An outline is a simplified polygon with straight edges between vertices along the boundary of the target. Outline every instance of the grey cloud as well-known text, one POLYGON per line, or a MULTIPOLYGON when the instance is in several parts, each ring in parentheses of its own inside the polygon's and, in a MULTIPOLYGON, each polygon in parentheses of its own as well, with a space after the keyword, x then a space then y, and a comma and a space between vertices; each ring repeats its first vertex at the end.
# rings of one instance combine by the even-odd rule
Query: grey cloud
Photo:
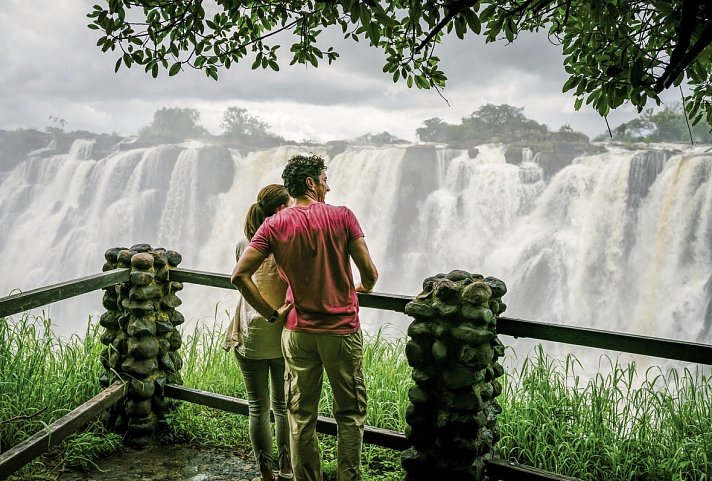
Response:
MULTIPOLYGON (((260 115, 260 104, 268 111, 277 103, 290 110, 285 115, 298 117, 300 106, 327 106, 344 110, 344 115, 366 106, 383 111, 383 118, 393 119, 399 114, 403 124, 416 124, 430 117, 441 117, 453 123, 485 103, 508 103, 525 108, 525 114, 555 128, 566 122, 590 135, 599 133, 605 126, 597 114, 589 110, 573 113, 573 98, 560 92, 565 78, 560 48, 549 43, 545 35, 523 35, 511 45, 501 42, 486 45, 481 37, 467 37, 463 42, 450 35, 437 51, 449 80, 443 95, 450 101, 450 106, 435 92, 407 88, 404 83, 393 84, 390 75, 382 73, 384 54, 363 43, 344 41, 338 29, 324 34, 323 47, 333 45, 342 56, 333 64, 320 67, 289 66, 289 44, 281 47, 280 72, 250 70, 249 61, 221 74, 220 81, 214 82, 198 71, 187 71, 170 78, 164 71, 154 80, 140 68, 123 69, 114 75, 115 53, 102 54, 96 45, 97 33, 86 28, 86 10, 89 4, 75 0, 60 4, 47 0, 28 3, 11 0, 0 17, 0 43, 4 48, 0 60, 5 67, 0 72, 0 128, 46 126, 48 114, 68 117, 68 128, 135 133, 139 127, 150 122, 152 112, 163 106, 211 105, 215 111, 230 105, 250 104, 260 115)), ((631 115, 621 108, 623 118, 631 115)))

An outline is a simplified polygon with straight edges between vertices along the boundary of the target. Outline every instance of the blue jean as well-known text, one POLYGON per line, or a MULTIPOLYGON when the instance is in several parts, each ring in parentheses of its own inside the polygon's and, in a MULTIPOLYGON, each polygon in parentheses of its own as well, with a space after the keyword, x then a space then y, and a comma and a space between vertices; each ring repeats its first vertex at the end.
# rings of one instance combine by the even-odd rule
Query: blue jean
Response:
POLYGON ((286 405, 284 388, 285 366, 284 358, 264 359, 252 359, 244 357, 235 351, 238 364, 243 376, 247 392, 249 413, 249 432, 252 446, 256 460, 261 468, 266 467, 273 469, 274 461, 272 443, 272 430, 270 422, 270 404, 274 414, 276 438, 279 456, 279 468, 289 466, 290 453, 289 448, 289 429, 286 417, 286 405))

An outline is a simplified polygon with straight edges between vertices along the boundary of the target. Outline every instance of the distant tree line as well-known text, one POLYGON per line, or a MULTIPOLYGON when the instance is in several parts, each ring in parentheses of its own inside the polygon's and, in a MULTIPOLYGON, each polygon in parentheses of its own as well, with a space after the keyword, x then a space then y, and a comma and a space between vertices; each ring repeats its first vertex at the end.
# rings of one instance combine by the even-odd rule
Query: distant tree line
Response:
MULTIPOLYGON (((462 119, 459 124, 451 124, 440 118, 426 119, 415 132, 419 141, 445 144, 453 148, 469 149, 485 143, 500 143, 516 146, 544 147, 559 143, 578 144, 588 144, 589 139, 584 133, 573 130, 567 123, 554 132, 546 125, 526 117, 523 113, 523 109, 505 104, 486 104, 462 119)), ((296 143, 273 133, 269 124, 243 107, 231 106, 225 110, 221 124, 222 132, 218 135, 213 135, 200 124, 200 113, 196 108, 163 107, 155 112, 151 123, 139 129, 136 144, 144 146, 165 143, 179 143, 190 139, 216 141, 248 149, 267 148, 288 143, 296 143)), ((648 108, 639 117, 620 125, 611 131, 612 136, 606 133, 596 137, 596 141, 612 140, 626 142, 689 142, 691 133, 695 143, 712 143, 711 127, 703 122, 689 128, 682 105, 674 104, 656 112, 648 108)), ((376 134, 370 132, 349 141, 337 141, 342 144, 372 145, 379 146, 409 143, 388 132, 384 131, 376 134)), ((49 116, 52 125, 46 127, 46 133, 56 136, 90 134, 80 131, 65 133, 66 120, 55 116, 49 116)))
MULTIPOLYGON (((684 111, 680 103, 675 103, 670 106, 666 106, 663 110, 656 112, 651 109, 646 109, 640 116, 613 129, 611 133, 612 140, 626 142, 690 142, 691 135, 695 143, 712 143, 711 126, 702 121, 696 125, 688 127, 684 111)), ((594 140, 606 140, 611 138, 610 134, 606 133, 599 136, 594 140)))
POLYGON ((416 133, 420 141, 443 143, 455 148, 467 148, 477 145, 488 143, 527 143, 538 144, 546 142, 588 142, 588 137, 582 133, 574 131, 569 125, 562 126, 559 131, 553 132, 545 125, 528 118, 522 113, 523 109, 504 104, 498 105, 486 104, 468 116, 462 118, 461 123, 457 124, 450 124, 439 118, 432 118, 423 122, 423 127, 417 128, 416 133))
MULTIPOLYGON (((190 139, 200 139, 215 138, 199 123, 200 115, 199 110, 192 108, 164 107, 155 112, 152 123, 139 130, 137 142, 143 144, 168 143, 175 143, 190 139)), ((231 106, 224 112, 221 124, 223 130, 222 134, 216 137, 228 143, 245 144, 252 147, 264 147, 283 144, 287 141, 280 136, 271 133, 269 125, 243 108, 231 106)))

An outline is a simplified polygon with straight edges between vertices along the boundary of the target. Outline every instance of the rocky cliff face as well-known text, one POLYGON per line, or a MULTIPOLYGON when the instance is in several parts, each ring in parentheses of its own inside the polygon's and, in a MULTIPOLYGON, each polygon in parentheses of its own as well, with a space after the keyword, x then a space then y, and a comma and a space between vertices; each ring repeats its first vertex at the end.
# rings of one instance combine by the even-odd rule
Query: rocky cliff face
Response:
POLYGON ((116 135, 102 134, 97 134, 85 131, 77 131, 66 133, 56 133, 52 134, 31 129, 24 130, 8 131, 0 130, 0 172, 6 172, 11 170, 27 158, 32 151, 35 156, 42 157, 67 154, 77 139, 94 140, 92 151, 93 158, 103 158, 116 150, 123 138, 116 135))
POLYGON ((574 158, 584 155, 595 154, 604 152, 605 148, 598 145, 589 144, 588 142, 542 142, 544 143, 524 144, 518 143, 507 145, 505 152, 505 158, 508 163, 519 165, 525 160, 523 153, 526 149, 530 149, 533 155, 536 156, 536 163, 542 167, 545 180, 549 180, 557 173, 567 166, 571 164, 574 158))

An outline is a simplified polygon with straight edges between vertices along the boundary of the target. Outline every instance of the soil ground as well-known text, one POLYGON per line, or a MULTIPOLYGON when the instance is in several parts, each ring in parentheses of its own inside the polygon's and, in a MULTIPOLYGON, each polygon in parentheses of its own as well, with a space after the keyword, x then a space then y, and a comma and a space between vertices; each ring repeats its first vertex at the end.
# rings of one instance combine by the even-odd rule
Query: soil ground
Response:
POLYGON ((140 449, 125 447, 119 452, 96 462, 96 467, 87 472, 81 471, 67 471, 59 477, 59 481, 249 481, 258 476, 259 472, 249 453, 239 452, 228 448, 179 445, 156 445, 140 449))

